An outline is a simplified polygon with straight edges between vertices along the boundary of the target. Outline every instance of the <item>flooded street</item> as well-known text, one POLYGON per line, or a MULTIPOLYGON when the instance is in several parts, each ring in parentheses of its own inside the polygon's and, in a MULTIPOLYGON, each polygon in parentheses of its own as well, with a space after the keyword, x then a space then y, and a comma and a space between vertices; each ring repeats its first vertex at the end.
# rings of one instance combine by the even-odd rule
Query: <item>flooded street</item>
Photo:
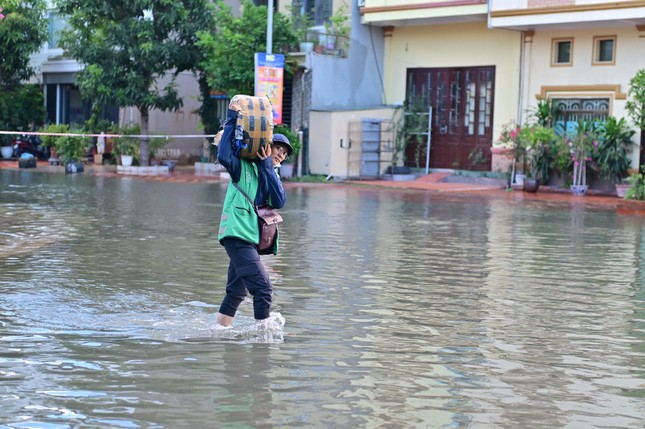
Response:
POLYGON ((273 310, 287 319, 283 329, 260 333, 254 328, 251 303, 243 303, 233 332, 214 329, 214 316, 224 294, 228 257, 215 238, 227 184, 157 182, 135 179, 0 170, 0 428, 487 428, 642 428, 645 420, 645 217, 618 215, 614 210, 566 204, 443 195, 437 193, 338 185, 287 185, 288 202, 282 214, 280 255, 263 257, 275 290, 273 310))

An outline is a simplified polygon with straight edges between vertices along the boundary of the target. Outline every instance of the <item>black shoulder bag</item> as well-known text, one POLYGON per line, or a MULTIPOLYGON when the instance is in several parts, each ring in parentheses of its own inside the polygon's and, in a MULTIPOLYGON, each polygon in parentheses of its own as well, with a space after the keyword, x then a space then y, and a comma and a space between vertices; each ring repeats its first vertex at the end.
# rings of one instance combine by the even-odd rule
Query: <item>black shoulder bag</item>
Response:
POLYGON ((257 246, 258 253, 262 255, 273 253, 273 249, 278 233, 278 223, 282 222, 283 220, 279 213, 273 208, 267 204, 256 206, 246 192, 234 182, 231 179, 231 182, 251 204, 258 218, 259 234, 260 232, 259 243, 257 246))

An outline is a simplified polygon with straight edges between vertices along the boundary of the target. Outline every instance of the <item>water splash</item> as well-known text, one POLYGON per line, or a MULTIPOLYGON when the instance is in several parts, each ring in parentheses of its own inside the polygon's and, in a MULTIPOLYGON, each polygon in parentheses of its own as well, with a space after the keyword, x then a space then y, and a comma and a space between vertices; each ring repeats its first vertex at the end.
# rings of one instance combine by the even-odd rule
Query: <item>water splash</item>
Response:
POLYGON ((214 316, 213 321, 212 336, 216 338, 227 339, 238 341, 243 344, 259 343, 278 344, 284 342, 284 332, 285 318, 278 312, 271 312, 269 318, 263 320, 257 321, 251 317, 239 315, 235 317, 233 326, 227 327, 223 327, 214 323, 214 316))

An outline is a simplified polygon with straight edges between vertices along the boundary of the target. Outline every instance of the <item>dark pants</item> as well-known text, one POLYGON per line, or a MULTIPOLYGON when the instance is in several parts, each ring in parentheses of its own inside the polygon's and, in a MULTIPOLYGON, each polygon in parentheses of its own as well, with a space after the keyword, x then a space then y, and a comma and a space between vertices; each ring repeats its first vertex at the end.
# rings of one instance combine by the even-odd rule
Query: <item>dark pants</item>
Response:
POLYGON ((239 306, 247 295, 247 290, 253 296, 254 316, 257 320, 265 319, 269 317, 272 295, 272 285, 260 259, 258 252, 255 246, 245 241, 233 238, 226 238, 222 242, 230 260, 226 290, 226 295, 220 307, 219 312, 233 318, 239 306))

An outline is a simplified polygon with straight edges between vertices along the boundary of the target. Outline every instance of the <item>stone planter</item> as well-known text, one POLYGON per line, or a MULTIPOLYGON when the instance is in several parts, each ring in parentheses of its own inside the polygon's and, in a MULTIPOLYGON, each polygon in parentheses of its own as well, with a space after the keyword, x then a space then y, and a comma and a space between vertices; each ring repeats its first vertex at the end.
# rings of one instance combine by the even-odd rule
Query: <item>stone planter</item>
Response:
POLYGON ((524 192, 531 193, 536 193, 538 190, 540 185, 540 181, 538 179, 530 178, 525 178, 523 182, 523 188, 524 192))
POLYGON ((129 155, 121 155, 121 163, 124 167, 128 167, 132 166, 133 160, 133 156, 129 155))

